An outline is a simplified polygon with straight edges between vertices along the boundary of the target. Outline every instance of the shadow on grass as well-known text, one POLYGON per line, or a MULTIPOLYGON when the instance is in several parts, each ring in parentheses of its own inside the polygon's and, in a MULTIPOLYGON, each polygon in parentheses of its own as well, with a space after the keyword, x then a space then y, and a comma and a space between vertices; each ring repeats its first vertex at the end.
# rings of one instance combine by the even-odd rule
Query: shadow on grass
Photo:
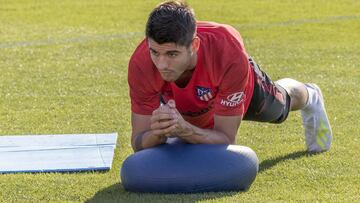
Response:
POLYGON ((288 160, 293 160, 306 156, 311 156, 315 154, 309 154, 309 152, 305 151, 297 151, 283 156, 281 156, 274 158, 262 161, 259 165, 259 173, 263 172, 271 168, 280 162, 282 162, 288 160))
MULTIPOLYGON (((196 202, 202 200, 213 200, 224 197, 230 197, 245 191, 227 192, 219 192, 201 193, 179 194, 169 194, 147 193, 134 193, 125 191, 125 190, 121 183, 117 183, 110 186, 99 191, 90 199, 86 201, 87 203, 100 202, 122 202, 126 203, 137 202, 145 202, 149 203, 154 202, 196 202)), ((273 167, 277 164, 281 162, 289 160, 294 160, 306 156, 311 156, 314 154, 310 154, 306 151, 297 151, 292 153, 274 158, 262 161, 259 166, 259 174, 273 167)))
POLYGON ((234 196, 235 195, 242 191, 232 192, 219 192, 201 193, 179 194, 170 194, 148 193, 139 193, 127 192, 124 188, 121 183, 116 183, 96 193, 92 198, 87 200, 86 203, 103 202, 122 202, 126 203, 137 202, 145 202, 149 203, 154 202, 196 202, 202 200, 213 200, 218 198, 234 196))

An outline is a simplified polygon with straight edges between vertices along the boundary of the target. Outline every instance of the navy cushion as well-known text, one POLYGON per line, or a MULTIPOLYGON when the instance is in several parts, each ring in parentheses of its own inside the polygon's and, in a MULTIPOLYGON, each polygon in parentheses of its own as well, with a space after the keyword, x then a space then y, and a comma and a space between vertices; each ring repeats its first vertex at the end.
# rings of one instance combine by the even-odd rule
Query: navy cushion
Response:
POLYGON ((216 145, 176 143, 174 144, 166 144, 140 151, 131 155, 124 161, 121 171, 121 180, 124 187, 127 191, 137 192, 178 193, 208 192, 248 190, 257 175, 259 165, 257 156, 254 151, 247 147, 235 145, 216 145))

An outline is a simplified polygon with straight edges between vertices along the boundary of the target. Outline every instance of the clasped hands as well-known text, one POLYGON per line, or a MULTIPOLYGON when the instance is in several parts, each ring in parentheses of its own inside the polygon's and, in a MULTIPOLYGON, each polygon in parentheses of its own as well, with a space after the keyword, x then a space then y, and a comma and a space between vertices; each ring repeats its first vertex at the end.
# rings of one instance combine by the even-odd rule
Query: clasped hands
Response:
POLYGON ((151 131, 152 129, 154 135, 161 137, 178 137, 186 139, 186 137, 192 136, 191 135, 191 125, 186 121, 184 119, 181 114, 180 114, 176 108, 176 105, 174 100, 169 100, 167 104, 163 105, 162 105, 157 109, 153 111, 151 118, 151 131))

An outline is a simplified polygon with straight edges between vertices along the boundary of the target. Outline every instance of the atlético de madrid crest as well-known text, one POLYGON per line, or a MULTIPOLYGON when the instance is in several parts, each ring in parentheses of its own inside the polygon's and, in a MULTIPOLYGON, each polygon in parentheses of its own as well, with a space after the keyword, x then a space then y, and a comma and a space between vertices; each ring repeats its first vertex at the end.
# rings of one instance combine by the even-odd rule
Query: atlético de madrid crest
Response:
POLYGON ((212 88, 200 87, 201 86, 196 86, 195 88, 196 94, 199 99, 203 101, 208 101, 212 99, 213 97, 213 93, 211 89, 212 88))

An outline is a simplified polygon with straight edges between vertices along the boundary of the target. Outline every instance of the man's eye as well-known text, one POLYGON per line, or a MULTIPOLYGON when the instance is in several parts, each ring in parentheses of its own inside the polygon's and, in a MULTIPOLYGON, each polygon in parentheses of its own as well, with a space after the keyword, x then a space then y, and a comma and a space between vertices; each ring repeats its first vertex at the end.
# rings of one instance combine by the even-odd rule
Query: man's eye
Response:
POLYGON ((168 56, 173 57, 175 57, 179 54, 177 53, 168 53, 168 56))
POLYGON ((158 56, 158 53, 156 51, 152 50, 150 50, 150 53, 155 56, 158 56))

